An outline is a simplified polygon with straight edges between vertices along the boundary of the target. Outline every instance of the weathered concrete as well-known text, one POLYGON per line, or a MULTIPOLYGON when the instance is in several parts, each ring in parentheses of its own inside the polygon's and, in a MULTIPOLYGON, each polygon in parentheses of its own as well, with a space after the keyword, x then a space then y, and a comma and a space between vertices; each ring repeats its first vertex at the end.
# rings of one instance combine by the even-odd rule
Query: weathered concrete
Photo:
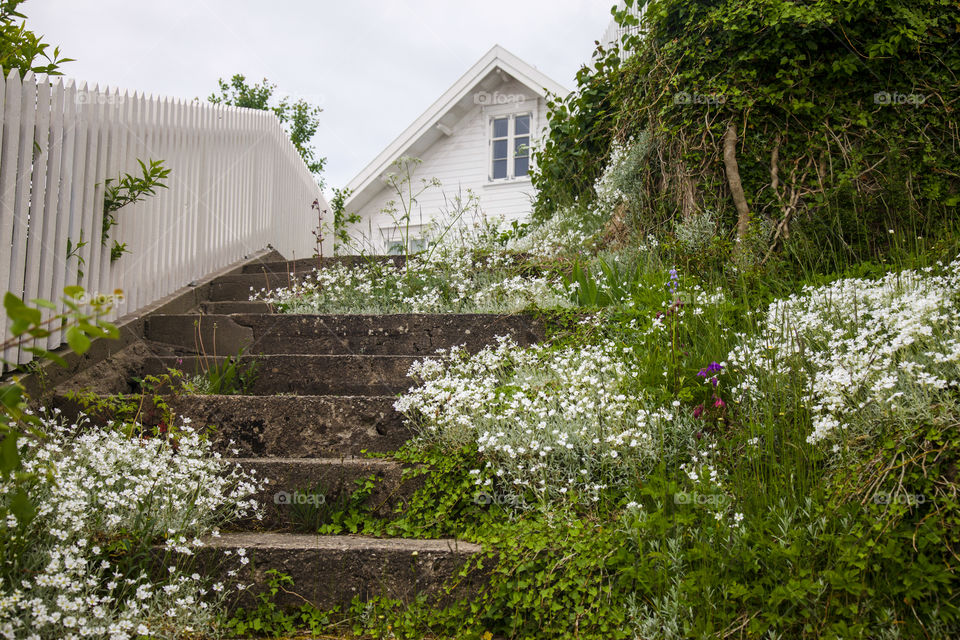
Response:
MULTIPOLYGON (((360 456, 362 452, 387 453, 399 449, 412 434, 401 415, 393 409, 394 396, 262 396, 183 395, 164 397, 164 401, 175 415, 189 419, 195 428, 210 428, 208 435, 215 450, 226 456, 280 458, 348 458, 360 456)), ((62 396, 55 396, 50 405, 59 409, 70 419, 75 419, 81 409, 77 403, 62 396)), ((90 415, 95 421, 104 422, 113 416, 90 415)))
MULTIPOLYGON (((450 539, 431 540, 383 539, 356 536, 321 536, 306 534, 262 533, 224 533, 221 537, 208 539, 207 546, 199 555, 209 574, 226 577, 229 570, 238 570, 238 580, 265 586, 268 577, 265 571, 275 569, 290 576, 295 583, 291 593, 278 593, 278 605, 298 607, 305 600, 322 609, 347 606, 356 595, 363 600, 380 595, 410 603, 420 593, 444 602, 450 598, 441 596, 443 583, 459 571, 472 556, 482 551, 478 545, 450 539), (242 548, 250 562, 244 565, 236 552, 242 548)), ((451 594, 453 598, 465 596, 475 584, 476 580, 466 580, 451 594)), ((236 604, 248 607, 253 602, 253 593, 244 593, 236 604)))
POLYGON ((392 263, 395 267, 403 264, 405 260, 404 256, 337 256, 339 257, 309 258, 286 261, 273 261, 263 260, 250 263, 244 266, 242 273, 248 274, 275 273, 306 273, 316 270, 318 266, 322 268, 335 265, 356 266, 367 264, 386 263, 392 263))
POLYGON ((146 326, 146 337, 153 341, 171 345, 186 352, 222 355, 235 354, 242 347, 249 353, 284 354, 379 354, 433 355, 438 349, 461 345, 472 353, 493 342, 496 336, 509 335, 521 345, 528 345, 543 339, 544 333, 543 323, 530 315, 452 314, 334 315, 306 315, 280 314, 274 315, 237 314, 233 315, 158 315, 150 318, 146 326))
POLYGON ((421 483, 402 479, 403 468, 399 463, 387 460, 351 458, 346 459, 314 458, 229 458, 228 462, 237 464, 257 477, 269 480, 263 490, 254 496, 264 507, 264 518, 256 523, 257 528, 314 532, 320 524, 326 524, 328 513, 345 509, 353 492, 358 488, 357 482, 374 478, 374 488, 362 505, 377 517, 388 517, 404 504, 421 483))
POLYGON ((209 315, 246 314, 268 314, 273 312, 271 305, 265 302, 253 301, 218 301, 214 302, 207 302, 201 303, 200 308, 201 313, 209 315))
MULTIPOLYGON (((262 396, 279 394, 353 396, 374 396, 395 395, 409 388, 414 383, 406 375, 416 356, 377 356, 272 355, 268 356, 242 356, 238 366, 245 368, 257 362, 256 378, 248 391, 249 395, 262 396)), ((87 391, 103 395, 139 392, 133 379, 165 373, 169 369, 179 369, 189 376, 201 374, 210 366, 223 362, 225 358, 192 356, 156 355, 157 351, 150 351, 146 343, 140 343, 105 364, 95 367, 61 385, 61 391, 87 391)))
POLYGON ((411 435, 402 416, 393 409, 394 396, 180 396, 166 401, 177 415, 189 417, 195 425, 216 425, 216 430, 211 436, 213 444, 219 451, 227 453, 227 442, 232 441, 239 457, 286 457, 297 458, 359 456, 363 450, 374 452, 389 452, 397 450, 411 435))

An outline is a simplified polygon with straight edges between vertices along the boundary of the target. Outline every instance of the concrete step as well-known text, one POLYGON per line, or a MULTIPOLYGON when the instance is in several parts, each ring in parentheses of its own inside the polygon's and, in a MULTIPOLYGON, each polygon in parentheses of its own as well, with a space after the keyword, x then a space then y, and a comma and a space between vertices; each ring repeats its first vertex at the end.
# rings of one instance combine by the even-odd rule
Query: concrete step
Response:
MULTIPOLYGON (((175 415, 188 418, 195 427, 213 426, 209 436, 215 450, 226 456, 296 458, 335 458, 360 456, 362 451, 386 453, 398 450, 412 435, 402 416, 393 409, 394 396, 253 396, 231 395, 182 395, 164 397, 164 401, 175 415)), ((82 409, 77 403, 62 396, 54 396, 51 404, 74 420, 82 409)), ((91 416, 103 422, 114 417, 102 414, 91 416)))
MULTIPOLYGON (((245 368, 256 362, 256 376, 246 394, 254 396, 269 396, 279 394, 299 396, 393 396, 410 388, 414 383, 406 375, 416 358, 411 356, 322 355, 283 355, 241 356, 238 367, 245 368)), ((145 361, 138 377, 161 374, 172 368, 181 370, 189 376, 200 374, 215 363, 222 364, 227 358, 162 356, 145 361)))
POLYGON ((236 354, 242 346, 248 353, 275 354, 390 354, 420 356, 434 354, 438 349, 461 345, 472 352, 494 342, 496 336, 509 335, 521 345, 528 345, 544 339, 543 322, 529 315, 457 314, 331 315, 259 314, 235 314, 231 315, 157 315, 148 317, 145 322, 145 336, 148 340, 169 345, 184 352, 224 355, 236 354))
POLYGON ((355 536, 322 536, 307 534, 239 532, 223 534, 219 537, 206 540, 207 546, 198 554, 208 574, 215 579, 233 582, 228 572, 237 571, 236 580, 249 584, 252 580, 254 587, 242 594, 233 604, 248 607, 254 604, 253 595, 265 587, 269 578, 266 572, 275 569, 291 577, 295 583, 292 592, 280 591, 275 601, 280 606, 299 607, 305 600, 322 610, 339 606, 346 608, 355 596, 367 600, 379 595, 409 603, 422 593, 440 603, 467 596, 479 585, 480 576, 460 582, 450 595, 442 596, 442 586, 455 575, 471 557, 483 551, 479 545, 450 539, 430 540, 384 539, 355 536), (245 564, 240 558, 250 559, 245 564))
POLYGON ((228 458, 228 462, 235 463, 254 475, 269 480, 262 492, 253 496, 265 507, 263 520, 239 523, 239 528, 249 528, 306 532, 315 533, 320 526, 331 522, 331 514, 345 511, 350 507, 351 497, 367 479, 373 479, 373 486, 359 505, 375 517, 388 517, 406 502, 421 483, 415 480, 401 481, 403 467, 399 463, 387 460, 354 458, 228 458))
POLYGON ((202 314, 211 315, 252 314, 267 314, 272 313, 271 307, 268 303, 257 301, 221 301, 217 302, 204 302, 200 304, 200 310, 202 314))
POLYGON ((215 425, 217 430, 211 437, 215 448, 225 454, 247 457, 267 456, 300 458, 358 456, 364 451, 382 453, 396 451, 413 434, 404 424, 403 416, 393 409, 394 396, 235 396, 193 395, 168 399, 170 409, 179 415, 189 417, 194 425, 215 425), (234 455, 228 451, 226 444, 231 441, 238 452, 234 455))
POLYGON ((297 278, 289 272, 264 272, 262 273, 247 273, 222 276, 210 282, 209 301, 244 301, 249 300, 251 295, 264 289, 269 290, 290 287, 297 278))
MULTIPOLYGON (((265 396, 281 394, 293 396, 393 396, 410 388, 414 382, 405 375, 417 358, 412 356, 285 355, 241 356, 238 365, 243 371, 256 362, 256 376, 249 388, 245 390, 246 395, 265 396)), ((62 394, 71 391, 104 395, 139 393, 140 387, 137 380, 166 373, 170 368, 182 371, 188 377, 202 374, 214 365, 222 365, 226 358, 150 354, 139 359, 117 356, 108 365, 95 367, 76 376, 57 388, 62 394)))
POLYGON ((376 263, 392 263, 395 267, 403 264, 404 256, 337 256, 339 257, 310 258, 287 261, 266 261, 250 263, 243 267, 242 273, 247 274, 276 273, 306 273, 311 272, 318 268, 323 268, 335 265, 342 265, 350 267, 376 263))

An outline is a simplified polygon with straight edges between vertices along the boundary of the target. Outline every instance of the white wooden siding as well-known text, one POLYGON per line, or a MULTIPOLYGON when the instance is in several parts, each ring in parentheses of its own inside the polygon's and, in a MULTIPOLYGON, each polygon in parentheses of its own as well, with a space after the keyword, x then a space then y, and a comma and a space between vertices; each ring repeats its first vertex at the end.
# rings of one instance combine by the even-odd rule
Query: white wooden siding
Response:
MULTIPOLYGON (((509 221, 527 218, 532 210, 532 199, 535 193, 528 177, 502 182, 489 182, 490 162, 488 122, 491 113, 532 113, 532 146, 536 147, 538 137, 546 121, 546 101, 515 80, 497 89, 500 95, 525 96, 521 104, 518 99, 506 109, 501 105, 489 106, 477 105, 453 127, 451 135, 442 137, 420 156, 421 162, 413 176, 414 185, 419 185, 421 180, 439 179, 442 187, 432 187, 418 198, 418 208, 411 217, 411 225, 427 225, 434 220, 442 220, 448 206, 444 201, 445 196, 448 202, 460 192, 465 199, 469 188, 480 200, 482 214, 488 219, 500 218, 509 221)), ((386 252, 387 243, 380 230, 392 229, 395 225, 391 217, 381 211, 397 196, 386 188, 382 188, 357 211, 362 220, 349 231, 356 242, 370 252, 386 252)))
MULTIPOLYGON (((112 313, 112 319, 133 312, 218 269, 271 245, 289 259, 313 256, 315 245, 311 232, 318 224, 314 201, 329 211, 326 200, 273 113, 190 101, 174 100, 75 85, 75 81, 28 74, 22 79, 15 70, 0 85, 0 288, 23 298, 59 299, 64 286, 81 284, 91 296, 111 295, 118 288, 125 294, 112 313), (139 171, 137 160, 162 160, 170 172, 163 190, 139 203, 120 209, 108 243, 100 244, 105 179, 139 171), (114 239, 126 243, 130 252, 111 264, 109 250, 114 239), (76 246, 82 234, 87 244, 69 261, 65 252, 68 237, 76 246)), ((31 354, 13 345, 2 356, 13 363, 29 362, 31 354)), ((57 330, 45 343, 49 349, 61 345, 63 336, 57 330)), ((2 336, 5 343, 10 336, 4 319, 2 336)))

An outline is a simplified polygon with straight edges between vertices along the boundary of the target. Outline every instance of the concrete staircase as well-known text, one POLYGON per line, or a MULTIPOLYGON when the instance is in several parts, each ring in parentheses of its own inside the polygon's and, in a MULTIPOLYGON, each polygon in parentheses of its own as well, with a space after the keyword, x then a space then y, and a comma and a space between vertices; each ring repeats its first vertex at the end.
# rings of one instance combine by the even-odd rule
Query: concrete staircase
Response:
POLYGON ((293 577, 296 594, 281 594, 280 603, 299 605, 305 600, 323 609, 348 604, 355 595, 365 599, 379 594, 407 601, 419 594, 439 594, 441 585, 481 548, 458 540, 381 539, 358 536, 322 536, 315 533, 317 517, 345 501, 360 479, 378 478, 367 503, 376 514, 387 515, 409 498, 416 486, 403 480, 400 463, 362 457, 362 452, 392 452, 412 435, 392 407, 396 396, 411 384, 406 374, 412 361, 458 344, 475 351, 501 335, 509 335, 522 345, 542 339, 543 329, 537 321, 527 316, 460 315, 403 315, 375 316, 270 314, 266 304, 247 301, 251 288, 287 286, 290 274, 316 268, 317 260, 249 264, 239 273, 222 276, 210 283, 209 295, 192 314, 148 316, 144 322, 143 340, 73 379, 65 388, 92 390, 102 394, 132 391, 129 380, 175 367, 193 373, 210 353, 222 358, 244 349, 243 360, 257 358, 259 374, 248 395, 180 396, 169 400, 174 413, 190 418, 195 426, 214 425, 213 444, 223 455, 271 482, 258 498, 267 512, 264 521, 238 523, 237 528, 209 541, 203 564, 217 574, 241 567, 237 551, 244 548, 251 561, 239 574, 242 581, 263 583, 268 570, 277 569, 293 577))

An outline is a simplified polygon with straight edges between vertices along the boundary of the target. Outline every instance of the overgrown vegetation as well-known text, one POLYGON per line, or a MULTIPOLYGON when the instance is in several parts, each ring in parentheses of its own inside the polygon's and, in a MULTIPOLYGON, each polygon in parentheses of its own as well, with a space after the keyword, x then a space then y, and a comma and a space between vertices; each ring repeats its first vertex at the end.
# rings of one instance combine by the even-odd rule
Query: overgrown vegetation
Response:
POLYGON ((620 51, 598 49, 591 65, 580 70, 577 90, 567 98, 556 98, 550 116, 550 136, 537 157, 538 216, 549 219, 560 208, 592 202, 604 166, 595 159, 609 156, 617 145, 640 159, 629 168, 619 214, 638 236, 686 222, 708 211, 716 218, 723 243, 755 244, 753 262, 766 262, 778 270, 799 258, 813 262, 822 248, 852 260, 877 258, 889 250, 889 228, 909 237, 934 237, 937 226, 955 218, 960 198, 955 110, 960 91, 960 53, 954 45, 960 34, 960 14, 940 0, 878 0, 864 3, 714 2, 655 0, 646 4, 642 20, 627 11, 616 15, 624 27, 634 27, 620 51))

